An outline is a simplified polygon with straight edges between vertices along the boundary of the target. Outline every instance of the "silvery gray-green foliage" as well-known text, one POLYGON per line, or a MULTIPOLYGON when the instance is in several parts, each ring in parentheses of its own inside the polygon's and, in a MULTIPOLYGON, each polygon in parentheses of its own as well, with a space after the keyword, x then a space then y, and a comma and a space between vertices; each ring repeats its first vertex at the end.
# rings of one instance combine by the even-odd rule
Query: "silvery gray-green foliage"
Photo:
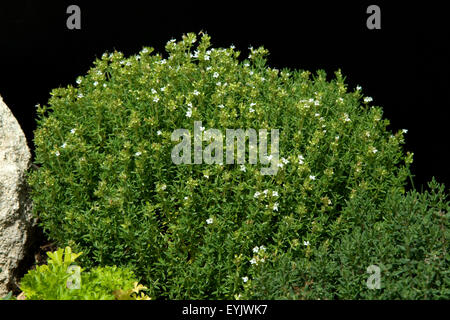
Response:
POLYGON ((167 57, 152 53, 153 48, 145 48, 137 55, 125 57, 119 52, 105 53, 85 76, 77 78, 77 85, 53 90, 48 105, 38 106, 39 119, 35 137, 37 171, 30 173, 30 183, 33 189, 34 210, 48 236, 62 246, 68 245, 84 253, 83 265, 129 265, 150 289, 151 296, 177 299, 234 298, 244 291, 244 279, 257 267, 289 251, 296 260, 308 257, 325 242, 332 240, 345 226, 342 211, 349 200, 364 192, 375 203, 383 202, 389 192, 402 193, 413 157, 402 150, 403 132, 392 133, 385 128, 389 123, 382 115, 382 108, 370 105, 371 99, 363 97, 361 89, 348 90, 340 71, 329 82, 323 70, 314 74, 300 70, 277 70, 266 65, 267 49, 252 49, 249 58, 238 60, 239 52, 232 48, 210 48, 210 37, 204 34, 198 44, 196 34, 187 34, 178 42, 170 40, 166 45, 167 57), (202 121, 203 127, 220 129, 280 129, 280 162, 277 176, 261 176, 260 165, 229 165, 175 165, 171 160, 171 150, 177 142, 170 141, 174 129, 185 128, 192 131, 194 121, 202 121))

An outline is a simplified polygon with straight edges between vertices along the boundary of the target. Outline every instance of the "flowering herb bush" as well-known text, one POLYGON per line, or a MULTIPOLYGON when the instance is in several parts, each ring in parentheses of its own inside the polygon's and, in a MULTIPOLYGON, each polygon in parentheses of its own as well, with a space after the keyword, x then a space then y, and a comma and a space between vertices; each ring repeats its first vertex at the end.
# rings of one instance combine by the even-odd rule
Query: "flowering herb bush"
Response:
POLYGON ((87 266, 116 264, 130 266, 149 288, 151 296, 177 299, 234 298, 243 291, 252 270, 268 263, 287 250, 293 259, 302 259, 345 229, 343 211, 348 201, 361 194, 368 196, 374 204, 382 203, 390 193, 403 193, 413 155, 403 151, 404 131, 392 133, 386 128, 390 121, 382 118, 382 108, 371 105, 372 99, 363 95, 360 87, 349 90, 339 70, 329 81, 323 70, 314 75, 307 71, 269 68, 266 64, 267 50, 250 48, 249 58, 239 59, 240 52, 233 48, 211 48, 209 35, 203 34, 198 42, 196 34, 186 34, 181 41, 170 40, 166 46, 167 55, 152 54, 153 49, 146 47, 137 55, 125 57, 119 52, 105 53, 84 76, 77 79, 76 84, 53 90, 48 105, 38 106, 38 127, 35 132, 36 162, 41 168, 30 173, 35 211, 45 232, 61 246, 69 245, 84 252, 83 264, 87 266), (180 127, 193 131, 194 121, 201 121, 204 128, 229 129, 280 129, 278 173, 274 176, 260 174, 261 164, 210 164, 174 165, 170 153, 177 142, 171 140, 171 133, 180 127))

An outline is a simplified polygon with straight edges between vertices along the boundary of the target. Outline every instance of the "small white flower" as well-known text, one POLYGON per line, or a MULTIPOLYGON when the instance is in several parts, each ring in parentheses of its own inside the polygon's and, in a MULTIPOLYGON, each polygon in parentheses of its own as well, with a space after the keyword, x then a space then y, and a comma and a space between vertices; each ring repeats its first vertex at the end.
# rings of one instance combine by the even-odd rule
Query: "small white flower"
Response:
POLYGON ((248 281, 248 277, 242 277, 243 282, 246 283, 248 281))
POLYGON ((310 174, 309 179, 314 180, 317 178, 313 175, 311 175, 310 174))
POLYGON ((160 87, 160 91, 164 92, 166 89, 166 87, 162 87, 161 89, 160 87))
POLYGON ((272 194, 273 197, 278 197, 279 195, 277 191, 273 191, 272 194))
POLYGON ((262 244, 259 248, 259 250, 266 251, 266 249, 262 244))
POLYGON ((299 162, 299 164, 303 164, 304 162, 304 157, 301 155, 298 156, 299 162))
POLYGON ((156 94, 157 92, 153 87, 151 90, 152 94, 156 94))
POLYGON ((186 113, 186 117, 190 118, 192 115, 192 109, 193 108, 189 107, 186 113))
POLYGON ((273 156, 271 155, 267 156, 266 155, 266 159, 270 161, 271 159, 272 161, 273 156))
POLYGON ((64 142, 61 146, 61 148, 66 148, 67 144, 65 143, 64 142))
POLYGON ((249 67, 251 65, 249 63, 245 63, 244 65, 245 67, 249 67))
POLYGON ((221 104, 217 107, 222 108, 224 108, 224 106, 225 105, 221 104))
POLYGON ((283 157, 282 157, 281 161, 285 164, 288 164, 289 162, 289 160, 288 160, 283 157))
POLYGON ((230 46, 231 49, 235 49, 235 46, 233 45, 230 46))
POLYGON ((345 100, 341 97, 337 99, 339 103, 340 101, 341 103, 345 100))
POLYGON ((250 71, 249 74, 252 75, 255 73, 252 71, 250 71))
POLYGON ((106 83, 104 83, 103 86, 105 89, 107 87, 106 83))
POLYGON ((273 211, 278 211, 278 205, 280 205, 276 202, 277 203, 274 203, 273 207, 273 211))
POLYGON ((346 112, 345 114, 344 112, 344 121, 347 122, 351 121, 351 120, 346 112))
POLYGON ((321 115, 319 113, 315 113, 315 117, 319 117, 321 115))
POLYGON ((257 262, 255 258, 253 258, 250 260, 249 261, 253 266, 253 264, 257 264, 257 262))
POLYGON ((185 195, 184 200, 188 200, 188 196, 186 196, 185 195))
POLYGON ((209 179, 209 175, 204 174, 204 177, 207 179, 209 179))
POLYGON ((135 153, 136 158, 137 157, 141 155, 142 153, 138 151, 138 152, 135 153))
POLYGON ((145 54, 149 52, 150 51, 146 48, 144 48, 141 52, 145 54))
POLYGON ((158 136, 162 134, 162 131, 160 130, 158 130, 157 133, 158 136))
POLYGON ((316 100, 315 99, 314 103, 316 106, 320 105, 320 101, 316 100))
POLYGON ((335 139, 336 141, 339 140, 339 136, 336 136, 335 139))
POLYGON ((162 190, 166 190, 167 187, 166 184, 162 184, 161 187, 162 190))
POLYGON ((265 189, 263 192, 266 197, 268 193, 268 189, 265 189))
POLYGON ((210 218, 206 220, 207 225, 208 224, 212 224, 213 222, 213 218, 210 218))
POLYGON ((408 131, 407 129, 402 129, 402 131, 405 135, 408 131))
POLYGON ((221 82, 219 80, 216 84, 217 86, 221 86, 221 82))
POLYGON ((370 132, 366 132, 366 136, 369 137, 370 137, 370 132))
POLYGON ((358 92, 359 91, 363 88, 362 87, 358 85, 356 88, 358 92))
POLYGON ((210 60, 210 56, 209 55, 205 55, 204 58, 205 61, 209 61, 210 60))
POLYGON ((129 60, 126 64, 126 66, 131 66, 132 64, 129 60))
POLYGON ((246 172, 246 168, 245 165, 242 164, 240 167, 240 171, 246 172))
POLYGON ((265 258, 261 258, 260 260, 261 262, 265 262, 265 258))
POLYGON ((253 113, 255 110, 254 109, 250 107, 249 110, 250 113, 253 113))
POLYGON ((258 253, 259 249, 259 247, 257 246, 255 247, 254 247, 252 251, 255 253, 258 253))
POLYGON ((159 97, 157 95, 153 100, 154 102, 158 102, 159 101, 159 97))
POLYGON ((372 148, 372 151, 374 154, 378 152, 378 150, 376 148, 372 148))
POLYGON ((261 194, 258 190, 256 193, 255 191, 254 198, 258 198, 261 194))
POLYGON ((364 100, 365 103, 368 103, 373 101, 372 97, 365 97, 364 100))
POLYGON ((161 60, 160 64, 163 65, 167 63, 168 62, 164 59, 162 60, 161 60))
POLYGON ((60 152, 58 151, 56 151, 55 154, 58 158, 60 156, 60 152))
POLYGON ((82 79, 80 78, 79 77, 76 81, 77 84, 81 84, 82 83, 82 79))
POLYGON ((193 94, 197 96, 201 93, 200 92, 196 90, 194 90, 193 94))
POLYGON ((73 134, 76 132, 76 129, 74 128, 70 130, 70 133, 73 134))
POLYGON ((78 94, 77 98, 78 97, 79 98, 83 98, 84 96, 82 93, 78 94))
POLYGON ((306 246, 309 246, 310 244, 310 242, 309 241, 305 241, 302 243, 306 246))
POLYGON ((218 78, 219 77, 219 73, 218 72, 214 72, 213 76, 214 78, 218 78))

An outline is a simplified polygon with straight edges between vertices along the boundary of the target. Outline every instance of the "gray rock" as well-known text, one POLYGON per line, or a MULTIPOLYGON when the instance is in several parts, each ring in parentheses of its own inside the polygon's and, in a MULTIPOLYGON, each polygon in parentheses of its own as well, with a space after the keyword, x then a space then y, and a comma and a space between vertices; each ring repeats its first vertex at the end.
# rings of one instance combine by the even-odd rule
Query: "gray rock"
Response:
POLYGON ((30 241, 30 236, 34 227, 36 222, 32 215, 32 204, 29 195, 28 186, 25 179, 27 170, 31 164, 31 156, 25 136, 19 124, 0 96, 0 270, 0 298, 11 290, 17 289, 17 273, 21 263, 27 253, 30 241))

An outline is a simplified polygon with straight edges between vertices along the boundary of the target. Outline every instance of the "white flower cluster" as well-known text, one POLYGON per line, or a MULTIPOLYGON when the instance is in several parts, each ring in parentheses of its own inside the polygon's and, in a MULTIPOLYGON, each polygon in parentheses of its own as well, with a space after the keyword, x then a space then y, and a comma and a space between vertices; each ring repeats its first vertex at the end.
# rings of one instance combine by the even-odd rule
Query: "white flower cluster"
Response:
MULTIPOLYGON (((254 194, 254 198, 258 198, 262 195, 264 195, 264 197, 268 197, 269 191, 270 190, 266 189, 265 190, 261 192, 257 191, 254 194)), ((277 202, 275 202, 272 207, 273 212, 274 211, 278 211, 279 205, 279 203, 277 202)), ((279 195, 277 191, 272 191, 271 196, 274 197, 279 197, 279 195)), ((268 207, 268 205, 265 206, 268 207)))
POLYGON ((186 113, 186 117, 190 118, 192 115, 192 103, 188 103, 188 109, 186 113))
POLYGON ((305 160, 303 156, 302 155, 298 155, 299 164, 301 165, 304 164, 304 160, 305 160))
POLYGON ((318 106, 320 105, 320 101, 313 98, 311 98, 307 100, 306 99, 300 100, 300 103, 304 104, 306 108, 307 105, 308 109, 310 105, 315 104, 313 105, 318 106))
POLYGON ((281 168, 285 165, 289 163, 289 160, 286 159, 282 157, 281 160, 281 162, 276 165, 280 168, 281 168))
POLYGON ((265 246, 261 245, 261 246, 257 247, 259 246, 254 247, 252 250, 255 255, 249 261, 251 265, 257 265, 260 263, 266 262, 265 261, 265 253, 266 249, 265 246))
MULTIPOLYGON (((255 192, 254 197, 255 198, 257 198, 262 194, 267 197, 267 196, 269 192, 268 188, 267 190, 266 188, 262 193, 258 191, 255 192)), ((278 197, 279 195, 277 191, 272 191, 272 197, 278 197)))
POLYGON ((351 120, 346 112, 345 114, 344 112, 344 121, 346 122, 350 122, 351 120))

